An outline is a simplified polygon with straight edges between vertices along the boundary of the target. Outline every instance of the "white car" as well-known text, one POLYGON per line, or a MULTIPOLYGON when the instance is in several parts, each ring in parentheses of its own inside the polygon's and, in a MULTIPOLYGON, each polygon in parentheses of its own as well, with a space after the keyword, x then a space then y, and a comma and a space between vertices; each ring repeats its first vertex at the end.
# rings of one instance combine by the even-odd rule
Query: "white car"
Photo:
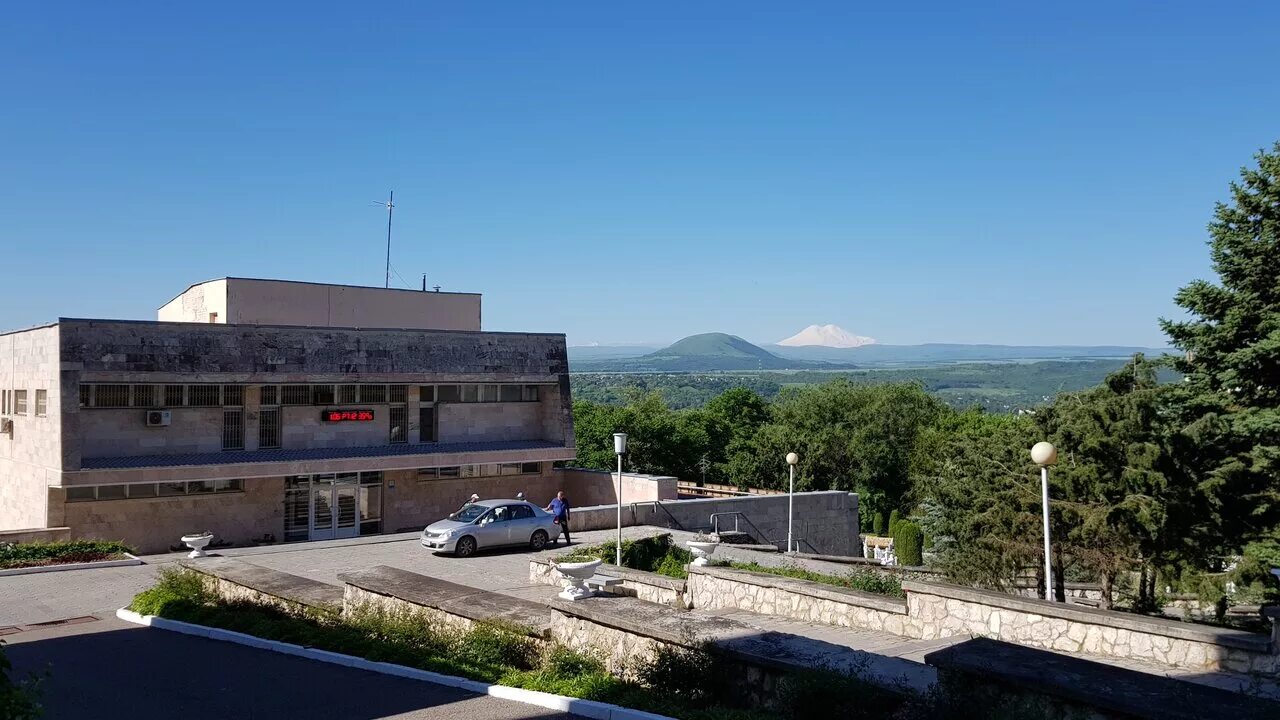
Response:
POLYGON ((499 499, 468 503, 447 519, 435 522, 425 528, 421 535, 421 546, 437 551, 453 553, 456 557, 468 557, 483 548, 526 545, 535 551, 543 549, 553 537, 559 538, 560 530, 552 514, 526 501, 511 499, 499 499))

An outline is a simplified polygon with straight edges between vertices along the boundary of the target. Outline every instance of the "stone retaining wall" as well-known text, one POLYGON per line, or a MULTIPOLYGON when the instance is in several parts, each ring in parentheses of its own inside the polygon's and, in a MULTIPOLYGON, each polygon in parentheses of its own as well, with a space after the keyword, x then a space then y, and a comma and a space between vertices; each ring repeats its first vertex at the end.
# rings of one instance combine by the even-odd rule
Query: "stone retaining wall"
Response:
POLYGON ((929 640, 960 636, 985 637, 1033 648, 1126 659, 1200 671, 1226 671, 1280 677, 1280 629, 1272 637, 1230 629, 1203 626, 1171 620, 1013 596, 1002 593, 943 584, 904 581, 905 601, 808 581, 719 567, 691 567, 687 590, 693 607, 704 610, 731 608, 836 626, 879 630, 910 638, 929 640))
POLYGON ((940 584, 907 582, 903 585, 908 594, 908 635, 928 639, 967 635, 1002 640, 1030 647, 1142 661, 1196 670, 1254 673, 1272 676, 1280 675, 1274 640, 1264 635, 1073 605, 1014 597, 1002 593, 940 584))
MULTIPOLYGON (((655 573, 631 569, 610 564, 602 564, 597 572, 601 575, 622 579, 622 583, 609 588, 610 594, 625 595, 646 601, 678 608, 688 609, 691 605, 688 598, 685 581, 655 573)), ((549 557, 534 557, 529 564, 529 579, 531 583, 559 587, 563 585, 562 578, 554 569, 549 557)))
POLYGON ((761 573, 711 566, 689 567, 688 591, 692 606, 701 610, 736 609, 841 627, 868 629, 906 635, 907 603, 902 600, 819 583, 761 573))

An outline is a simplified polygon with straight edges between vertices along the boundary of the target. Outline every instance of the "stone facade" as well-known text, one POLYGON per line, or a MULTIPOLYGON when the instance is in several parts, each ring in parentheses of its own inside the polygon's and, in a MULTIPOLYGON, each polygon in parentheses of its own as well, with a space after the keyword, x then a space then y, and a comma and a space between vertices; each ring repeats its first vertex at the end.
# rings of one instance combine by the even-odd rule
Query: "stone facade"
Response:
POLYGON ((0 390, 4 391, 4 405, 0 409, 0 422, 7 421, 13 425, 10 433, 0 433, 0 529, 30 529, 47 527, 48 486, 59 484, 63 450, 61 429, 64 413, 63 373, 59 357, 59 325, 53 325, 0 335, 0 390), (16 405, 16 392, 20 390, 25 392, 25 410, 19 414, 16 405), (37 396, 44 392, 45 404, 42 413, 38 413, 37 396))
MULTIPOLYGON (((623 583, 611 587, 607 592, 611 594, 635 597, 645 601, 682 609, 690 608, 691 604, 685 581, 654 573, 624 568, 611 564, 602 564, 597 573, 620 579, 623 583)), ((560 587, 564 586, 563 576, 554 570, 550 553, 545 553, 529 561, 529 579, 530 583, 560 587)))

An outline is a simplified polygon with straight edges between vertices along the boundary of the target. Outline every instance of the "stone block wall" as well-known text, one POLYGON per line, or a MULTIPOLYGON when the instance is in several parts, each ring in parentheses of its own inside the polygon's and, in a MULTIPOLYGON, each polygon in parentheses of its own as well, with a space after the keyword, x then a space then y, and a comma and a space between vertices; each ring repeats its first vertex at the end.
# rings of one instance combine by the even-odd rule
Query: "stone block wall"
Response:
MULTIPOLYGON (((621 579, 622 583, 609 588, 607 592, 614 595, 623 595, 654 603, 688 610, 691 606, 685 581, 653 573, 625 568, 620 568, 611 564, 602 564, 598 571, 599 574, 621 579)), ((552 558, 544 555, 530 560, 529 567, 529 583, 559 587, 564 587, 563 578, 551 564, 552 558)))
POLYGON ((280 540, 284 531, 284 478, 258 478, 244 481, 244 492, 84 502, 64 502, 64 491, 58 488, 50 489, 50 502, 58 507, 62 525, 70 526, 74 537, 122 541, 143 553, 161 553, 178 544, 180 536, 205 530, 213 531, 217 540, 245 545, 269 532, 280 540))
MULTIPOLYGON (((623 504, 623 526, 646 525, 690 531, 711 531, 712 515, 717 513, 742 512, 746 518, 739 518, 739 528, 755 537, 758 543, 783 547, 787 543, 788 495, 773 495, 667 501, 657 503, 623 504)), ((853 556, 859 554, 857 495, 836 491, 796 493, 794 512, 796 535, 804 539, 803 545, 815 552, 831 555, 853 556)), ((576 531, 616 527, 616 505, 575 508, 570 527, 576 531)), ((734 528, 734 517, 727 514, 721 522, 721 530, 734 528)))
POLYGON ((42 528, 48 526, 47 486, 59 483, 62 459, 61 425, 65 400, 62 385, 62 372, 58 353, 60 328, 54 325, 0 335, 0 388, 9 392, 9 408, 0 417, 12 421, 12 433, 0 434, 0 530, 11 529, 42 528), (14 404, 16 390, 24 390, 26 394, 25 414, 17 414, 14 404), (47 400, 44 414, 36 414, 36 397, 39 390, 45 391, 47 400))

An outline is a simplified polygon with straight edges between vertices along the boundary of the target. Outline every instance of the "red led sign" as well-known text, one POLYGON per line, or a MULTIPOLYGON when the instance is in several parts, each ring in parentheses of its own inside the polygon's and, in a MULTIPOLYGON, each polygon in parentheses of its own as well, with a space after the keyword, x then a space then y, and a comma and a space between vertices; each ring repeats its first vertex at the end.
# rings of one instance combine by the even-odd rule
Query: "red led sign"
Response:
POLYGON ((365 422, 374 420, 374 411, 370 409, 337 409, 335 410, 324 410, 322 413, 322 421, 327 422, 365 422))

